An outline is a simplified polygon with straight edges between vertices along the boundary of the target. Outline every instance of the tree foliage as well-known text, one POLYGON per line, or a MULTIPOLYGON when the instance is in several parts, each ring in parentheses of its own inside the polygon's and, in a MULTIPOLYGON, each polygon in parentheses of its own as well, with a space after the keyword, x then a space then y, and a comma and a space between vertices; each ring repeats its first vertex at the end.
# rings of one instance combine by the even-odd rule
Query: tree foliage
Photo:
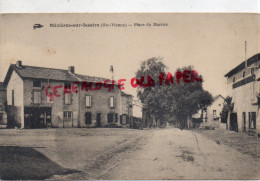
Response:
POLYGON ((151 58, 146 61, 142 61, 140 69, 136 72, 136 78, 140 80, 142 79, 142 77, 147 80, 147 76, 149 76, 154 80, 155 84, 154 86, 144 88, 140 86, 137 89, 137 95, 141 102, 145 105, 144 108, 147 113, 151 115, 151 114, 157 117, 161 116, 165 114, 167 110, 167 105, 165 101, 167 97, 166 93, 165 86, 159 86, 158 75, 161 73, 166 73, 167 68, 162 59, 160 58, 151 58))
MULTIPOLYGON (((213 102, 213 98, 209 92, 204 90, 201 81, 193 81, 189 83, 182 81, 178 83, 173 73, 173 84, 165 85, 167 84, 160 85, 159 81, 159 77, 160 73, 167 75, 167 66, 163 62, 161 58, 152 58, 142 62, 140 69, 136 73, 136 78, 140 80, 149 76, 155 81, 155 85, 150 87, 143 87, 139 86, 137 89, 137 93, 138 97, 144 105, 144 109, 149 115, 153 115, 157 119, 161 119, 165 118, 174 117, 175 121, 183 128, 187 126, 187 119, 200 110, 204 110, 213 102)), ((176 72, 186 70, 192 71, 194 67, 191 66, 187 67, 183 67, 182 69, 178 68, 176 72)), ((203 76, 197 75, 201 78, 203 76)))
POLYGON ((225 98, 225 100, 224 105, 220 114, 221 118, 221 122, 223 123, 227 123, 227 120, 229 112, 232 112, 233 110, 232 97, 228 96, 225 98))

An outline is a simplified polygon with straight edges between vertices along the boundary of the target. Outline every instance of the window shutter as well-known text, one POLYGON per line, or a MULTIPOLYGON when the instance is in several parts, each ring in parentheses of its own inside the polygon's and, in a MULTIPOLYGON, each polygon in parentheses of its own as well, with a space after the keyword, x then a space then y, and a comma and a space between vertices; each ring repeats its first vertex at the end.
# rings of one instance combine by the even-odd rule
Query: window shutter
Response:
POLYGON ((120 115, 120 124, 122 124, 122 115, 120 115))

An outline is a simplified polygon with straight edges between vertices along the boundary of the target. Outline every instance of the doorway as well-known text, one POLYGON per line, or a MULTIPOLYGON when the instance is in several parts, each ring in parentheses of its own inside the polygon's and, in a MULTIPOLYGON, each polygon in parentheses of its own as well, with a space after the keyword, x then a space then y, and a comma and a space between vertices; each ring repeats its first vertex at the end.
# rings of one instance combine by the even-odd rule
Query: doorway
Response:
POLYGON ((230 116, 230 129, 231 131, 235 131, 238 132, 237 116, 237 113, 231 113, 230 116))
POLYGON ((96 118, 96 122, 97 120, 96 125, 97 127, 101 127, 101 113, 97 113, 96 118))
POLYGON ((36 107, 25 107, 24 110, 24 118, 25 128, 42 128, 51 127, 51 108, 45 107, 40 107, 42 108, 36 107))
POLYGON ((242 115, 243 123, 243 132, 246 132, 246 114, 247 113, 243 112, 243 117, 242 115))

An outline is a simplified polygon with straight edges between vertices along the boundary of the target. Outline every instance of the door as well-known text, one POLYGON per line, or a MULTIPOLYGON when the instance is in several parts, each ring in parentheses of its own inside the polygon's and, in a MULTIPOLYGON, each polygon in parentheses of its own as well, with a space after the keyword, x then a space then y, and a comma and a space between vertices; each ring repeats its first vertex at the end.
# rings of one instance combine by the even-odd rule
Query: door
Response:
POLYGON ((247 113, 243 112, 243 118, 242 116, 243 122, 243 132, 246 132, 246 114, 247 113))
POLYGON ((51 109, 48 109, 46 112, 46 126, 47 128, 51 128, 52 127, 51 118, 51 109))
POLYGON ((236 131, 237 133, 238 129, 237 118, 237 113, 233 113, 231 114, 230 115, 230 130, 232 131, 236 131))
POLYGON ((101 113, 97 113, 96 118, 96 122, 97 120, 96 125, 97 127, 101 127, 101 113))

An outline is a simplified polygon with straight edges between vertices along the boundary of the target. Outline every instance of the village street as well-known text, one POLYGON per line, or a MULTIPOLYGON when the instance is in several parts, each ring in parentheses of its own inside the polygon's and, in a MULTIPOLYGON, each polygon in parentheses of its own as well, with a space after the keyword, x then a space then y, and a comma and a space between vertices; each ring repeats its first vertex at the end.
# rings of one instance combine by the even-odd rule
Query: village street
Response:
POLYGON ((38 130, 0 130, 0 150, 1 170, 0 174, 2 179, 14 178, 45 179, 255 179, 260 178, 260 169, 259 156, 257 158, 247 154, 243 154, 235 149, 211 139, 208 138, 204 135, 192 130, 181 130, 174 128, 147 130, 115 129, 104 128, 98 129, 60 129, 38 130), (7 175, 13 173, 13 177, 7 175))

